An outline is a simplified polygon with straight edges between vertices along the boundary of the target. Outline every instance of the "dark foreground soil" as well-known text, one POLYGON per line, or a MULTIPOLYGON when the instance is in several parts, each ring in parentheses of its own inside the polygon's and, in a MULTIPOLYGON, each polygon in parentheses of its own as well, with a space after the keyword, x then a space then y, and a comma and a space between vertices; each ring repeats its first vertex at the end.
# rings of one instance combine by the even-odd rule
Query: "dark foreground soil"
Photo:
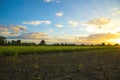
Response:
POLYGON ((11 56, 0 56, 0 80, 120 80, 120 50, 116 50, 116 49, 114 50, 94 50, 78 52, 60 53, 39 54, 27 55, 11 56))

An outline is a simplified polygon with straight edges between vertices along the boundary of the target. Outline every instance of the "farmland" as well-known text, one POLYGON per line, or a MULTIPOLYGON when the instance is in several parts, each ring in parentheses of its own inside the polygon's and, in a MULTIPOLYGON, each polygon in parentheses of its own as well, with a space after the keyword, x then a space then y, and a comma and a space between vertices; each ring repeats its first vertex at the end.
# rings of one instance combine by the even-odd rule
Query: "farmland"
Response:
POLYGON ((0 55, 7 55, 5 56, 14 55, 20 55, 24 54, 22 55, 27 54, 37 54, 48 53, 59 52, 63 52, 78 51, 82 51, 94 49, 110 49, 117 48, 119 47, 107 46, 1 46, 0 49, 0 55))
POLYGON ((120 46, 1 46, 0 49, 0 80, 119 80, 120 78, 120 46))

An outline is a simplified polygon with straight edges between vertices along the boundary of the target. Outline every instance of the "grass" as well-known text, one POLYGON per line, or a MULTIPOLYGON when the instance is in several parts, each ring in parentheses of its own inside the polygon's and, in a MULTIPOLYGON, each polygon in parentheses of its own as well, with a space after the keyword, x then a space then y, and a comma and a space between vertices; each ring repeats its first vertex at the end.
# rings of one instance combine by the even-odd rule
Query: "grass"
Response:
POLYGON ((31 54, 36 54, 40 53, 39 54, 43 53, 47 53, 62 52, 77 51, 81 51, 95 49, 110 49, 117 48, 119 47, 111 46, 0 46, 0 55, 7 55, 5 56, 12 55, 16 55, 31 54))

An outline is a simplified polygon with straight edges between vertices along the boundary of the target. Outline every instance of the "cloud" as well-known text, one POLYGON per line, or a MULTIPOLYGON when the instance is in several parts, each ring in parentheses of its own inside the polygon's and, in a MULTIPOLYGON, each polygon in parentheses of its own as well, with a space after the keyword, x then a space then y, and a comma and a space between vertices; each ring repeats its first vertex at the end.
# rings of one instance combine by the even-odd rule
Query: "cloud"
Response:
POLYGON ((100 33, 96 34, 91 34, 87 36, 81 36, 83 35, 75 37, 75 39, 73 39, 73 42, 77 44, 102 44, 102 42, 113 44, 118 43, 114 41, 118 39, 120 39, 120 34, 116 33, 112 34, 114 33, 100 33))
POLYGON ((56 27, 60 28, 64 26, 61 24, 56 24, 56 27))
POLYGON ((10 26, 11 30, 13 30, 13 33, 18 34, 21 30, 23 32, 27 32, 27 27, 26 26, 16 25, 14 26, 10 26))
POLYGON ((58 3, 61 3, 61 1, 59 0, 55 1, 58 3))
POLYGON ((79 23, 78 21, 68 21, 69 26, 73 27, 77 27, 79 23))
POLYGON ((51 21, 47 20, 41 20, 37 21, 26 21, 22 23, 25 24, 37 26, 43 24, 50 25, 51 23, 51 21))
POLYGON ((61 35, 63 36, 60 35, 58 36, 49 36, 51 37, 46 40, 46 41, 51 44, 52 43, 60 43, 58 44, 65 43, 74 43, 73 38, 69 37, 71 36, 61 35))
POLYGON ((111 20, 110 18, 98 18, 91 20, 85 23, 88 25, 99 26, 103 26, 108 24, 112 21, 111 20))
POLYGON ((61 3, 61 0, 44 0, 44 2, 48 3, 52 2, 61 3))
POLYGON ((112 12, 113 10, 113 15, 117 16, 120 15, 120 9, 116 8, 113 8, 112 12))
POLYGON ((21 32, 25 33, 23 32, 27 32, 27 27, 26 26, 16 25, 4 26, 6 25, 0 25, 0 35, 5 36, 15 36, 19 35, 21 32))
POLYGON ((1 32, 5 31, 8 31, 8 28, 6 26, 2 25, 0 25, 0 32, 3 31, 1 32))
POLYGON ((7 38, 12 39, 17 39, 15 38, 20 39, 25 39, 38 40, 45 38, 47 35, 44 33, 36 32, 32 32, 30 33, 24 33, 18 36, 12 36, 7 38))
POLYGON ((20 35, 16 36, 9 36, 8 39, 22 39, 22 41, 26 41, 25 40, 32 42, 33 40, 35 43, 39 43, 39 40, 44 39, 48 44, 59 43, 63 43, 78 44, 84 44, 82 43, 87 44, 101 44, 103 42, 108 42, 112 40, 114 42, 113 40, 120 38, 120 34, 118 33, 113 34, 109 33, 105 33, 95 34, 91 34, 87 36, 82 36, 84 35, 80 36, 75 37, 77 36, 69 36, 65 35, 61 36, 62 35, 56 36, 56 37, 52 35, 48 35, 44 33, 38 32, 32 32, 30 33, 24 33, 20 35))
POLYGON ((2 25, 0 25, 0 35, 2 36, 6 36, 10 35, 9 29, 8 26, 2 25))
POLYGON ((110 19, 106 20, 108 19, 101 21, 95 19, 93 20, 88 21, 90 22, 86 22, 82 25, 84 26, 86 27, 84 27, 86 32, 99 33, 108 33, 109 32, 114 33, 119 31, 120 29, 120 21, 119 23, 120 19, 112 19, 108 20, 110 19), (95 23, 99 23, 99 27, 97 24, 95 23), (92 23, 92 21, 93 21, 93 22, 92 23), (96 22, 97 21, 99 22, 96 22), (88 25, 88 23, 89 23, 89 24, 88 25))
POLYGON ((12 33, 7 31, 6 31, 4 32, 0 32, 0 35, 4 36, 8 36, 12 33))
POLYGON ((45 0, 43 1, 48 3, 54 1, 52 0, 45 0))
POLYGON ((54 14, 59 17, 63 16, 63 12, 61 11, 58 12, 54 14))
POLYGON ((120 37, 120 35, 108 33, 102 33, 100 34, 92 34, 87 37, 87 40, 94 41, 105 41, 111 39, 115 39, 120 37))
POLYGON ((46 34, 44 33, 37 32, 33 32, 31 33, 25 33, 18 36, 9 37, 9 39, 17 39, 30 40, 34 40, 35 42, 35 39, 37 43, 38 41, 36 40, 39 40, 44 39, 47 43, 51 44, 56 43, 63 43, 78 44, 84 44, 82 43, 87 44, 101 44, 103 42, 108 42, 112 40, 114 40, 120 38, 120 34, 115 34, 107 33, 95 34, 91 34, 87 36, 79 36, 81 37, 77 36, 79 37, 71 36, 65 36, 67 35, 60 36, 62 35, 54 37, 46 34))
MULTIPOLYGON (((85 37, 78 37, 77 41, 79 41, 80 43, 86 43, 86 44, 101 44, 102 42, 108 42, 109 43, 109 41, 114 40, 120 38, 120 34, 114 33, 114 34, 111 34, 111 33, 98 33, 98 34, 91 34, 85 37), (81 42, 80 41, 81 41, 81 42)), ((112 41, 114 43, 114 41, 112 41)))

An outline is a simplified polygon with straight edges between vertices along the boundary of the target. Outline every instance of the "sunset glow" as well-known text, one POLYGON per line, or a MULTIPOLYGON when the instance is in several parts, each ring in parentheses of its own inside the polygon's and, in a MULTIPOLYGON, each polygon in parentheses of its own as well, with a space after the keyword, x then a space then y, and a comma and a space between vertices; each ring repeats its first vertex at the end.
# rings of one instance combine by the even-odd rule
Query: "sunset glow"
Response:
POLYGON ((112 39, 107 41, 110 42, 114 44, 116 43, 120 44, 120 38, 116 39, 112 39))

